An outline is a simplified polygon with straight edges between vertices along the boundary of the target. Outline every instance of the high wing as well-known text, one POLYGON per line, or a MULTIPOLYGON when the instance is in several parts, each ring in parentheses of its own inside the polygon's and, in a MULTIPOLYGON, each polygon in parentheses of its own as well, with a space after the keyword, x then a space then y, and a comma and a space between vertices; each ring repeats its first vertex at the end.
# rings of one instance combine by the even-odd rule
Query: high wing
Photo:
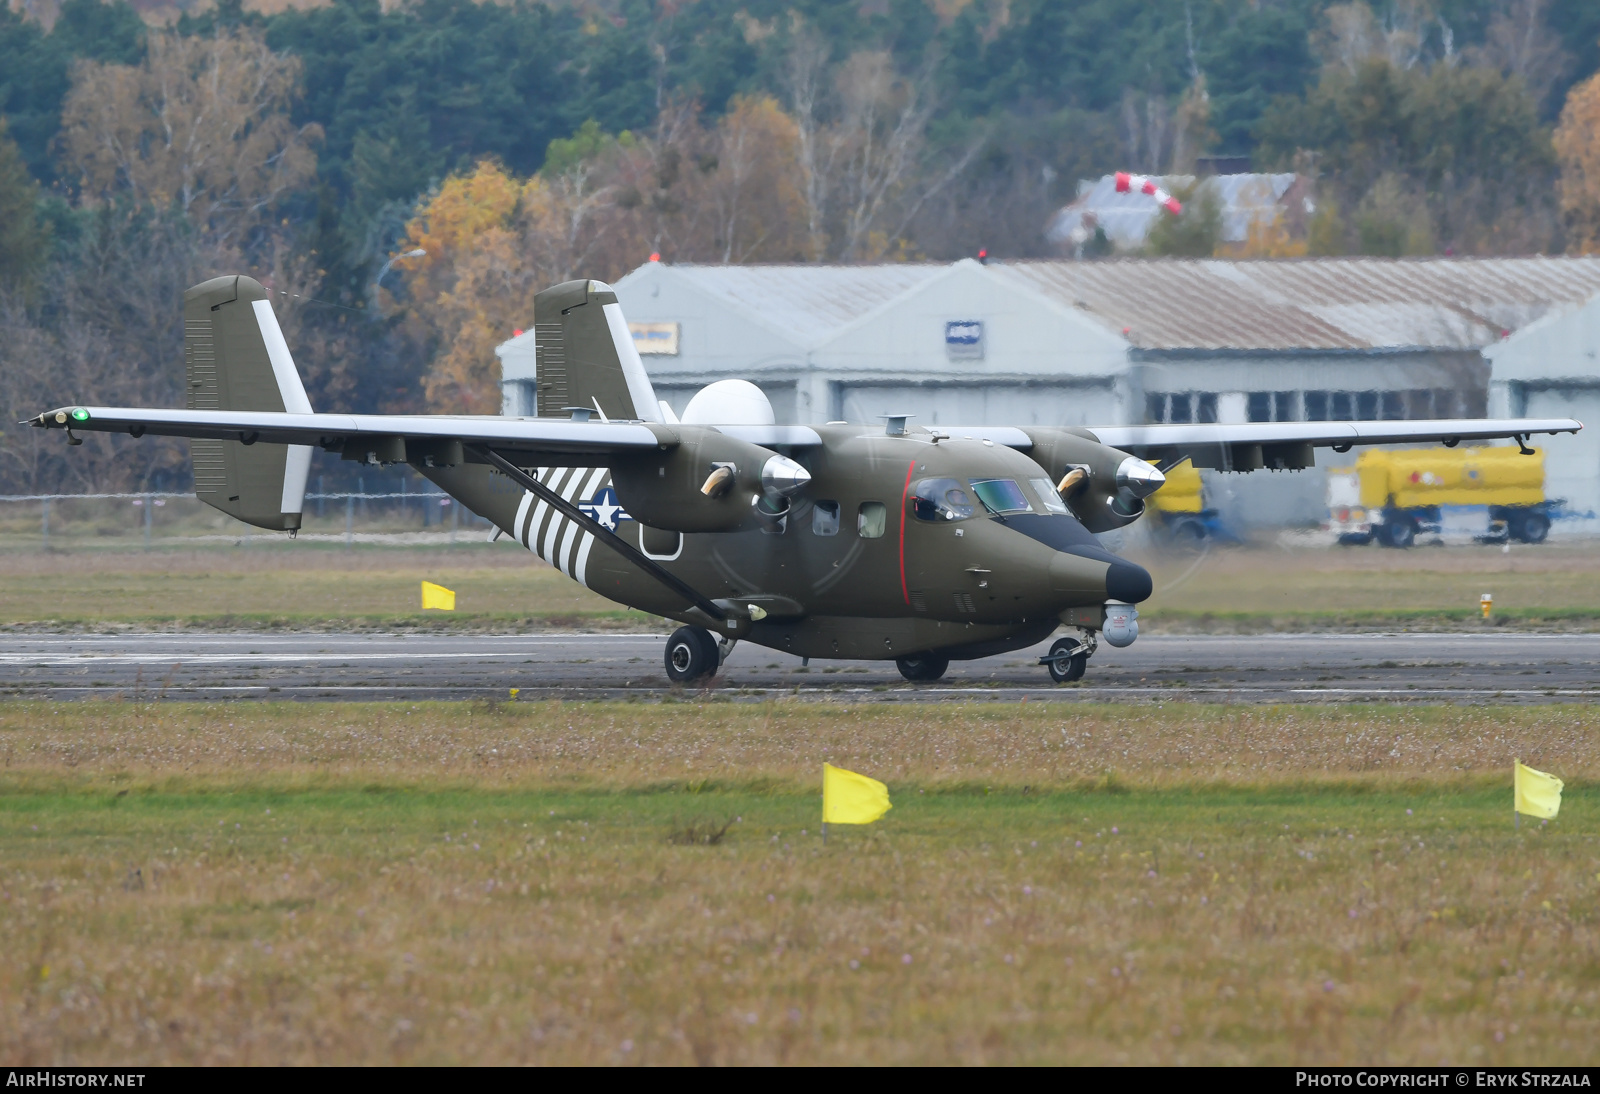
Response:
POLYGON ((445 459, 443 448, 453 442, 466 448, 481 446, 526 464, 559 465, 577 462, 597 467, 621 452, 675 445, 678 429, 656 424, 463 416, 389 416, 252 411, 182 410, 79 406, 46 411, 26 423, 47 428, 223 440, 242 442, 315 446, 366 462, 401 462, 440 447, 438 463, 461 463, 460 455, 445 459))
POLYGON ((1356 445, 1429 442, 1434 441, 1452 447, 1461 442, 1514 438, 1522 447, 1535 434, 1575 433, 1583 428, 1581 421, 1564 419, 1455 419, 1451 420, 1096 426, 1084 431, 1102 443, 1169 466, 1188 457, 1195 466, 1244 471, 1265 468, 1293 469, 1311 466, 1313 448, 1326 447, 1342 452, 1356 445))

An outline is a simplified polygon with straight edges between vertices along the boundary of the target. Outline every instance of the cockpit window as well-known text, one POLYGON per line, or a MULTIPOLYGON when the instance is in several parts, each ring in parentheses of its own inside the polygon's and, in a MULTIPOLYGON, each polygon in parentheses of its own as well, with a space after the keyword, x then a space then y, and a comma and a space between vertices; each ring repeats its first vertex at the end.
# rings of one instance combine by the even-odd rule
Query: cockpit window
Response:
POLYGON ((957 480, 948 478, 929 478, 916 482, 911 493, 914 514, 917 519, 925 521, 951 521, 965 519, 972 516, 975 510, 970 497, 967 492, 957 480))
POLYGON ((1048 478, 1038 478, 1029 480, 1045 509, 1052 514, 1066 514, 1070 512, 1069 508, 1063 501, 1054 484, 1048 478))
POLYGON ((1030 505, 1016 481, 1007 479, 995 479, 993 480, 973 481, 971 485, 979 499, 991 513, 1001 514, 1032 511, 1030 505))

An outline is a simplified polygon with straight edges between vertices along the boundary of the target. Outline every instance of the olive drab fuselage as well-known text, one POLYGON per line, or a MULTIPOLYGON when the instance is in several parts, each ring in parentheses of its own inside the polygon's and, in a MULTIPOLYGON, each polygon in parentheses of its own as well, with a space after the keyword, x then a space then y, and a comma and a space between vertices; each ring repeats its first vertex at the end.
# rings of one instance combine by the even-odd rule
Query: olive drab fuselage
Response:
POLYGON ((417 469, 527 549, 603 596, 641 611, 707 627, 716 633, 804 656, 882 659, 935 650, 956 657, 983 656, 1033 644, 1067 621, 1098 626, 1105 601, 1148 596, 1148 574, 1102 550, 1055 493, 1050 473, 1023 453, 976 438, 943 437, 918 429, 896 437, 871 427, 834 425, 815 428, 822 444, 780 449, 812 475, 783 520, 772 527, 729 532, 663 532, 634 520, 606 468, 527 468, 544 484, 700 592, 731 609, 728 620, 711 620, 639 566, 499 472, 480 464, 417 469), (967 513, 914 500, 919 484, 945 479, 968 502, 967 513), (971 485, 1002 483, 1012 511, 995 512, 971 485))

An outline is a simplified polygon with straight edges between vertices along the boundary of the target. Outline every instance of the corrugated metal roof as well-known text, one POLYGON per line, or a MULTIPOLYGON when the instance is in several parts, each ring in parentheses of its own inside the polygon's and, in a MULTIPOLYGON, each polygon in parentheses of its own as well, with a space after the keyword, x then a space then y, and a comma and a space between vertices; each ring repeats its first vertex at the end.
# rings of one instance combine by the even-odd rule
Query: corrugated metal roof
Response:
MULTIPOLYGON (((1288 260, 1113 259, 1089 262, 1044 261, 969 266, 987 276, 1038 292, 1120 333, 1136 347, 1160 350, 1291 350, 1480 349, 1546 315, 1581 305, 1600 294, 1600 257, 1444 258, 1440 259, 1327 258, 1288 260)), ((804 346, 821 344, 844 326, 915 291, 952 267, 941 264, 883 264, 856 266, 670 266, 671 276, 689 279, 699 290, 804 346)))
MULTIPOLYGON (((1077 199, 1057 212, 1046 229, 1047 239, 1063 245, 1089 215, 1111 241, 1122 248, 1140 248, 1162 210, 1150 196, 1137 192, 1117 193, 1114 176, 1108 174, 1095 181, 1084 180, 1077 199)), ((1260 219, 1270 224, 1278 212, 1278 203, 1298 177, 1293 173, 1270 174, 1246 173, 1212 176, 1203 184, 1216 190, 1222 213, 1221 238, 1226 242, 1245 242, 1252 222, 1260 219)), ((1194 175, 1171 175, 1157 179, 1168 190, 1182 189, 1194 182, 1194 175)))
POLYGON ((722 298, 756 320, 804 345, 817 344, 832 332, 917 287, 950 268, 945 264, 893 264, 850 266, 766 265, 743 266, 674 264, 670 268, 673 276, 686 278, 707 294, 722 298))
POLYGON ((1135 347, 1164 350, 1355 350, 1423 348, 1479 349, 1550 313, 1573 308, 1600 294, 1600 258, 1584 257, 1499 258, 1226 260, 1122 259, 1091 262, 1025 262, 987 267, 995 276, 1022 284, 1122 331, 1135 347))

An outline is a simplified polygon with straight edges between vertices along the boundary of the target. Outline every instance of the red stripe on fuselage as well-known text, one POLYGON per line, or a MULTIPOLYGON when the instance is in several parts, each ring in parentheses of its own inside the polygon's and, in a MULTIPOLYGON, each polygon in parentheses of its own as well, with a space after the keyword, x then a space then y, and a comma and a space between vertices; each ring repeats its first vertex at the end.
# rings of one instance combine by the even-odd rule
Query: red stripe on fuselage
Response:
POLYGON ((914 460, 908 467, 908 471, 903 493, 900 512, 899 549, 899 566, 903 595, 906 605, 910 606, 909 594, 907 584, 905 562, 905 541, 906 511, 910 484, 915 465, 914 460))

